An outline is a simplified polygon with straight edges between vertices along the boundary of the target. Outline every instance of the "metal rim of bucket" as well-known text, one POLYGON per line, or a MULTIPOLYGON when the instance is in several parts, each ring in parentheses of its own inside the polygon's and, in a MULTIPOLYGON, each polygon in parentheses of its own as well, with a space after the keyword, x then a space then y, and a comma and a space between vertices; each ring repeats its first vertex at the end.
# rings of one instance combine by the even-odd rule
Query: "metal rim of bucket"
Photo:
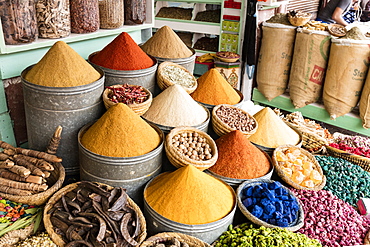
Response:
POLYGON ((143 178, 150 177, 161 171, 162 167, 163 166, 159 166, 155 171, 151 172, 151 173, 144 176, 131 179, 124 179, 120 180, 114 179, 102 178, 92 174, 91 173, 86 171, 83 167, 80 167, 81 172, 85 173, 86 174, 90 177, 95 179, 96 180, 102 180, 107 181, 107 184, 112 183, 120 183, 124 182, 126 183, 133 182, 142 180, 143 178))
MULTIPOLYGON (((244 100, 244 96, 241 91, 237 90, 239 89, 234 88, 235 91, 237 92, 241 99, 240 100, 238 103, 233 105, 234 106, 240 108, 240 107, 242 104, 244 100)), ((196 101, 200 104, 204 106, 211 111, 216 105, 212 105, 200 102, 201 101, 196 101)))
POLYGON ((116 70, 107 68, 100 65, 98 65, 92 62, 91 61, 90 59, 99 52, 99 51, 91 53, 88 57, 88 62, 93 65, 100 68, 100 69, 104 71, 107 76, 114 75, 122 75, 122 73, 127 72, 136 72, 132 75, 128 74, 125 74, 125 77, 137 77, 143 74, 145 75, 151 72, 155 72, 156 71, 158 66, 158 62, 156 58, 155 57, 148 54, 147 55, 151 58, 154 63, 154 65, 148 68, 136 70, 116 70))
POLYGON ((163 173, 153 178, 145 185, 143 197, 144 197, 144 208, 146 208, 147 209, 149 214, 162 224, 168 227, 174 227, 178 229, 182 229, 186 231, 191 230, 195 230, 199 233, 200 232, 208 232, 210 231, 210 227, 214 228, 215 227, 223 226, 224 222, 230 220, 230 218, 233 218, 236 210, 237 204, 237 196, 234 190, 230 185, 220 179, 213 177, 218 180, 224 184, 229 187, 230 191, 233 193, 234 197, 234 204, 232 209, 227 215, 220 219, 213 222, 202 224, 191 225, 182 223, 179 223, 171 220, 157 213, 147 202, 145 198, 145 192, 154 179, 166 173, 163 173))
POLYGON ((149 123, 152 128, 158 133, 161 139, 161 143, 153 150, 148 153, 139 156, 129 157, 121 157, 105 156, 97 154, 85 148, 80 141, 82 136, 88 128, 96 122, 96 121, 89 123, 84 126, 79 130, 78 135, 78 145, 81 149, 81 152, 84 152, 88 154, 93 157, 96 161, 100 161, 104 162, 108 160, 110 164, 111 165, 115 165, 120 166, 137 164, 139 162, 143 160, 147 160, 149 158, 154 157, 158 155, 158 153, 162 152, 164 143, 164 134, 162 130, 158 127, 156 125, 152 124, 149 123), (123 159, 125 164, 122 164, 123 159), (129 161, 132 160, 132 162, 129 161))
POLYGON ((105 76, 105 72, 100 68, 96 66, 93 66, 94 68, 101 76, 99 79, 91 83, 84 85, 77 86, 71 87, 54 87, 44 86, 36 84, 30 82, 25 79, 25 76, 29 71, 35 64, 29 66, 21 72, 21 80, 25 86, 35 90, 42 88, 43 92, 50 92, 56 95, 74 95, 83 93, 87 93, 91 91, 96 90, 96 88, 102 86, 100 85, 104 83, 105 76), (60 89, 62 88, 63 90, 60 89))
MULTIPOLYGON (((202 130, 205 130, 207 126, 208 127, 211 117, 210 111, 206 107, 202 105, 198 102, 196 102, 200 105, 206 110, 207 114, 207 119, 203 122, 200 124, 192 126, 188 126, 204 131, 202 130)), ((183 127, 183 125, 179 126, 166 126, 159 124, 158 124, 147 119, 142 116, 143 119, 149 123, 153 125, 155 125, 160 128, 163 132, 168 133, 173 129, 177 127, 183 127)))
POLYGON ((261 149, 257 147, 265 156, 269 161, 271 167, 268 173, 260 177, 255 178, 251 179, 240 179, 225 177, 209 170, 204 171, 217 178, 222 180, 232 186, 237 186, 246 181, 252 181, 256 179, 271 179, 272 175, 274 171, 274 166, 272 160, 272 159, 268 153, 261 149))

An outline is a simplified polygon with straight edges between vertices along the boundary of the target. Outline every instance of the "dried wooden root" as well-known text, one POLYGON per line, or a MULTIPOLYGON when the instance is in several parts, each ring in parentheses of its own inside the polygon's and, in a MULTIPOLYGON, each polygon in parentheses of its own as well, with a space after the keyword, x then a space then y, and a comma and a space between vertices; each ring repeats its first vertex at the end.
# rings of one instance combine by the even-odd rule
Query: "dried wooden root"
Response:
POLYGON ((26 160, 31 163, 37 167, 42 170, 51 171, 55 170, 54 169, 53 165, 52 165, 48 162, 42 159, 40 159, 33 157, 27 156, 20 154, 16 154, 18 155, 14 155, 14 158, 20 157, 21 158, 25 160, 26 160))
POLYGON ((28 169, 22 166, 16 165, 15 165, 8 169, 12 172, 19 175, 19 176, 24 177, 28 177, 31 173, 32 172, 28 169))
POLYGON ((62 128, 61 126, 58 126, 55 131, 53 137, 52 137, 46 150, 47 153, 55 155, 59 146, 61 138, 62 128))
POLYGON ((19 165, 25 167, 32 172, 31 173, 31 174, 43 177, 45 177, 45 174, 42 172, 43 171, 31 163, 21 157, 17 156, 19 157, 14 157, 14 161, 19 165))
POLYGON ((14 189, 27 190, 34 192, 40 192, 45 191, 48 187, 48 185, 44 184, 38 185, 40 184, 29 183, 25 183, 14 181, 8 179, 2 178, 0 178, 0 184, 3 184, 1 185, 6 186, 14 188, 14 189))
POLYGON ((10 171, 6 169, 0 169, 0 177, 1 177, 15 181, 24 182, 28 182, 32 183, 41 184, 43 183, 43 178, 39 176, 36 176, 30 175, 27 177, 23 177, 10 171))
POLYGON ((9 159, 8 159, 4 161, 0 161, 0 168, 10 168, 14 166, 14 162, 9 159))

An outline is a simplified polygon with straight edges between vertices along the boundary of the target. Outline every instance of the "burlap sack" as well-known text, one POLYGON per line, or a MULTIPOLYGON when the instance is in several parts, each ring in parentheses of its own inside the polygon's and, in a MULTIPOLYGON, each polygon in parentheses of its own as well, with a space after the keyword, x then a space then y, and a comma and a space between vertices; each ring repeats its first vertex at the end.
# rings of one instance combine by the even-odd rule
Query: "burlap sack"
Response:
POLYGON ((329 60, 324 84, 323 95, 323 101, 325 108, 328 112, 331 119, 341 116, 350 112, 358 103, 368 70, 369 62, 369 47, 370 41, 360 40, 336 39, 332 39, 329 60))
POLYGON ((288 84, 289 74, 292 57, 296 31, 296 27, 280 24, 264 22, 262 28, 262 36, 257 68, 257 73, 256 77, 258 90, 265 96, 268 101, 270 101, 274 98, 284 93, 288 84))
MULTIPOLYGON (((359 104, 359 114, 362 121, 363 127, 367 129, 368 128, 370 128, 370 73, 368 72, 361 95, 360 101, 359 104)), ((369 236, 369 242, 370 240, 370 234, 369 236)))
POLYGON ((331 35, 327 32, 323 31, 308 30, 306 29, 298 28, 295 40, 293 56, 289 80, 289 91, 291 100, 295 108, 300 108, 312 103, 316 102, 322 97, 322 88, 325 77, 325 73, 329 55, 331 35))

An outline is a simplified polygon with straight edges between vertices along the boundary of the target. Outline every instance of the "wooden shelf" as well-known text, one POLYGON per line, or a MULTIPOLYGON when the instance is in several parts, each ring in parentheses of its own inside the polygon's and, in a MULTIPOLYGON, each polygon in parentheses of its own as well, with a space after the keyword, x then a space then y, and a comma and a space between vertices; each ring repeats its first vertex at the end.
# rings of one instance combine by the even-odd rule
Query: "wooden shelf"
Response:
POLYGON ((253 91, 252 100, 256 103, 258 103, 282 109, 289 112, 300 111, 304 117, 316 120, 322 122, 345 129, 361 134, 368 136, 370 136, 370 129, 366 129, 362 127, 362 121, 357 114, 352 113, 352 112, 340 117, 336 118, 335 120, 331 120, 329 115, 322 104, 314 103, 301 108, 296 109, 291 102, 289 95, 285 94, 277 97, 270 101, 267 100, 258 89, 254 88, 253 91))
POLYGON ((165 25, 169 26, 172 29, 179 31, 189 31, 197 33, 203 33, 208 34, 219 35, 221 30, 220 23, 205 22, 195 21, 176 19, 175 19, 156 17, 155 19, 155 23, 154 27, 159 28, 165 25))

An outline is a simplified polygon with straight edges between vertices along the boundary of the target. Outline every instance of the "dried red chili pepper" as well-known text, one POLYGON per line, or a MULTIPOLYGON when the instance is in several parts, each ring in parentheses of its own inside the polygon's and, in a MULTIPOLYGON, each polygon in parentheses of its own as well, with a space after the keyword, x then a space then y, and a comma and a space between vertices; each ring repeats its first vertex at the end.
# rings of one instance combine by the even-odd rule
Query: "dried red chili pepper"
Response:
POLYGON ((147 100, 149 95, 148 94, 144 89, 142 86, 134 85, 123 84, 121 87, 113 87, 107 86, 106 88, 110 89, 110 92, 108 93, 108 97, 112 102, 117 103, 132 104, 136 103, 137 104, 142 103, 147 100))

